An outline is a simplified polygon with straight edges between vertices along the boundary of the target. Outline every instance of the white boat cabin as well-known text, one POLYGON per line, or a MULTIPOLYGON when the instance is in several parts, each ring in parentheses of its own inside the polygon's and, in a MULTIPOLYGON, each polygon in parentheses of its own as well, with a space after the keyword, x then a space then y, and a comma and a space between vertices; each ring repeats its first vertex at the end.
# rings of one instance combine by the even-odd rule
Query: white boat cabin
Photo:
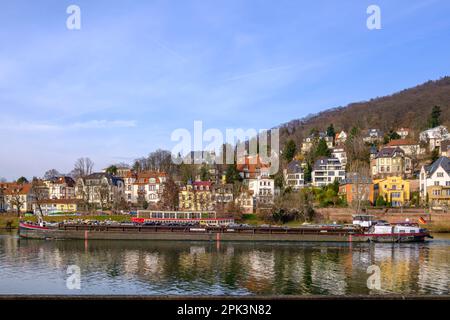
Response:
POLYGON ((357 225, 363 228, 368 228, 372 226, 375 222, 376 221, 375 216, 371 215, 354 215, 353 218, 353 225, 357 225))
POLYGON ((370 234, 400 234, 404 233, 407 234, 420 233, 421 231, 420 227, 410 224, 397 224, 381 223, 377 223, 370 228, 368 232, 370 234))

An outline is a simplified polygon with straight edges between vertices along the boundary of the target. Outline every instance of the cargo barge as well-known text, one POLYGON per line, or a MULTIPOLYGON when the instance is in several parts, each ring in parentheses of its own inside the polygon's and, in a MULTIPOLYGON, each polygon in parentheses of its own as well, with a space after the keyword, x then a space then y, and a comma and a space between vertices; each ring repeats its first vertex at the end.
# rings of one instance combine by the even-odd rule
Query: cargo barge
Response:
POLYGON ((202 241, 251 241, 314 242, 387 242, 391 243, 406 242, 421 242, 431 236, 428 231, 412 224, 396 225, 376 224, 367 229, 358 225, 346 226, 329 226, 317 225, 297 227, 257 226, 259 227, 243 226, 181 226, 132 224, 100 225, 61 223, 56 225, 36 224, 21 221, 19 231, 20 238, 55 240, 153 240, 202 241))

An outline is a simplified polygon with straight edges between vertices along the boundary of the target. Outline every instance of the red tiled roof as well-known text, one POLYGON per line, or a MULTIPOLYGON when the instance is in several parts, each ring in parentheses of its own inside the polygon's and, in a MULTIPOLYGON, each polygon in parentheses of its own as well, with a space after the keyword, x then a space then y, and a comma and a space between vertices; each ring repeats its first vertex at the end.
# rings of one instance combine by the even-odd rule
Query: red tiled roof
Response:
POLYGON ((209 186, 209 187, 213 184, 209 181, 196 181, 191 184, 194 186, 209 186))
POLYGON ((143 171, 138 173, 131 171, 130 171, 126 173, 125 178, 133 178, 137 179, 142 178, 151 178, 166 177, 168 173, 164 172, 152 171, 143 171))
POLYGON ((240 163, 238 162, 237 166, 237 170, 241 172, 245 170, 251 173, 255 173, 259 169, 264 168, 268 168, 271 166, 270 165, 262 163, 260 157, 258 156, 254 156, 250 157, 248 156, 243 159, 244 161, 240 163))
POLYGON ((29 194, 32 186, 31 184, 24 184, 10 183, 9 186, 4 189, 4 194, 7 195, 12 195, 17 194, 24 195, 29 194))

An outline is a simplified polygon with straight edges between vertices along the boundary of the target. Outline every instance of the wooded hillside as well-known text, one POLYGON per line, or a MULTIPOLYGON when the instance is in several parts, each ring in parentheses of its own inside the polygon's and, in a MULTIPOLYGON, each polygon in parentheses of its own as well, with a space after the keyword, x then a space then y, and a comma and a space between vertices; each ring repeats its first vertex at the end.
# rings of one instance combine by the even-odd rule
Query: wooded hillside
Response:
POLYGON ((313 128, 317 129, 321 131, 325 131, 328 125, 333 124, 336 130, 345 130, 348 132, 352 127, 357 126, 362 130, 372 128, 378 128, 385 132, 402 127, 410 128, 416 133, 427 128, 429 116, 434 105, 440 106, 442 111, 441 118, 442 124, 450 126, 450 77, 445 77, 435 81, 430 81, 412 88, 407 89, 391 95, 372 99, 368 101, 353 103, 346 106, 327 110, 305 118, 291 121, 280 126, 279 125, 282 145, 287 139, 291 138, 299 145, 302 139, 310 133, 313 128))

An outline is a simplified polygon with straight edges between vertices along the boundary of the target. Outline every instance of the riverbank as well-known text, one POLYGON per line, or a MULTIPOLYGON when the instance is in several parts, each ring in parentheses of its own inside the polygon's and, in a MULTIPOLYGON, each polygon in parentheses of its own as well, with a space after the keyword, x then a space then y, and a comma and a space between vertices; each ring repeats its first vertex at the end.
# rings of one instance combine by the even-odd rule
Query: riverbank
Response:
MULTIPOLYGON (((44 219, 49 222, 55 222, 57 223, 65 221, 63 220, 76 219, 82 219, 102 221, 109 220, 117 221, 122 222, 126 222, 131 221, 130 215, 91 215, 77 216, 69 215, 67 216, 48 216, 44 219)), ((7 229, 9 222, 12 229, 17 229, 19 225, 19 217, 12 215, 0 215, 0 229, 7 229)), ((31 216, 25 218, 25 220, 37 222, 36 217, 31 216)))
MULTIPOLYGON (((379 209, 369 208, 365 214, 373 215, 378 220, 384 220, 390 223, 395 223, 408 221, 417 223, 421 217, 427 222, 423 226, 432 232, 437 233, 450 233, 450 213, 438 212, 431 212, 423 208, 413 209, 385 208, 379 209)), ((352 223, 352 216, 356 213, 349 208, 316 208, 316 219, 329 223, 352 223)))

